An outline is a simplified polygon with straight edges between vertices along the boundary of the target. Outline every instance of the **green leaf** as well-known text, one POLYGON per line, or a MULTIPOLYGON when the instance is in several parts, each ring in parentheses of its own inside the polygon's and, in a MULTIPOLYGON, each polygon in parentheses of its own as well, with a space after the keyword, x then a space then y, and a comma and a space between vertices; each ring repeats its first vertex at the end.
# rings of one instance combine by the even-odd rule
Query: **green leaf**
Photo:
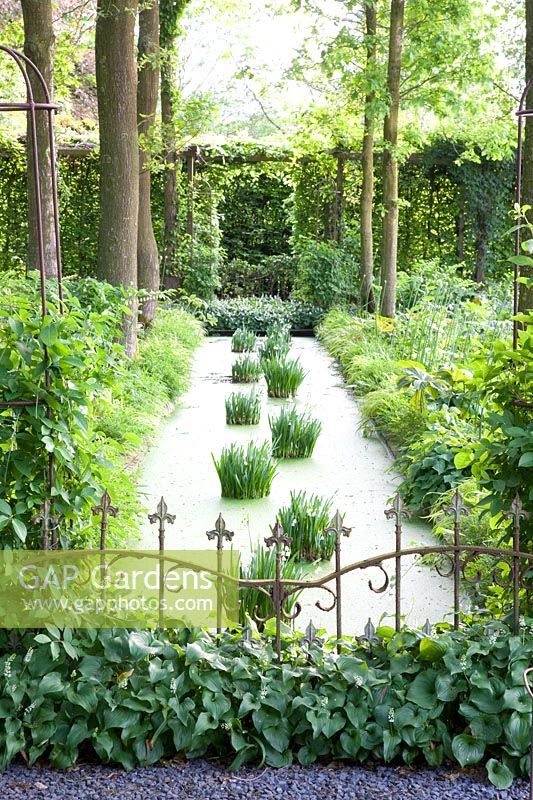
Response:
POLYGON ((474 453, 470 450, 460 450, 454 457, 454 464, 457 469, 463 469, 467 467, 472 463, 474 459, 474 453))
POLYGON ((527 452, 522 455, 519 460, 518 465, 520 467, 533 467, 533 451, 530 452, 527 452))
POLYGON ((514 776, 510 769, 505 765, 495 759, 490 759, 486 765, 488 776, 491 783, 499 789, 508 789, 512 784, 514 776))
POLYGON ((462 734, 454 737, 452 741, 452 752, 459 763, 462 767, 479 763, 482 759, 485 751, 485 743, 467 734, 462 734))
POLYGON ((12 509, 8 503, 1 499, 0 500, 0 514, 4 515, 8 517, 11 517, 12 513, 12 509))
POLYGON ((63 692, 65 688, 60 675, 58 672, 50 672, 41 679, 39 686, 39 693, 43 695, 51 693, 63 692))
POLYGON ((425 638, 420 641, 420 652, 419 656, 420 660, 428 662, 434 662, 442 659, 447 650, 447 646, 442 642, 434 639, 425 638))
POLYGON ((59 327, 57 323, 48 323, 42 326, 39 337, 43 343, 48 347, 52 346, 57 342, 59 333, 59 327))
POLYGON ((407 693, 407 699, 419 706, 426 709, 430 709, 434 708, 437 702, 435 687, 435 683, 436 673, 432 671, 427 671, 418 674, 410 686, 407 693))
POLYGON ((27 529, 25 524, 18 518, 14 517, 11 521, 15 533, 20 541, 25 542, 27 535, 27 529))

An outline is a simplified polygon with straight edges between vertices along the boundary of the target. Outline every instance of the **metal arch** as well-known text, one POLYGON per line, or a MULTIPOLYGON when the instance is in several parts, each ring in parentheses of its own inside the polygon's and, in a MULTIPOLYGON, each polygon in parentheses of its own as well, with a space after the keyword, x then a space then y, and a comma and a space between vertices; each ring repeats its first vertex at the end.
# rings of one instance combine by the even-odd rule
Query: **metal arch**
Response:
MULTIPOLYGON (((515 167, 516 173, 516 185, 515 202, 519 208, 521 205, 522 181, 523 139, 523 129, 524 125, 523 120, 529 117, 533 117, 533 109, 526 108, 526 103, 529 92, 533 87, 533 76, 527 83, 522 93, 516 115, 518 119, 517 128, 517 142, 516 163, 515 167)), ((519 265, 515 262, 513 276, 513 349, 516 349, 518 344, 518 322, 516 318, 519 306, 519 287, 520 269, 519 265)), ((515 256, 520 256, 520 230, 518 226, 515 232, 514 247, 514 252, 515 256)))
MULTIPOLYGON (((47 312, 47 287, 45 265, 42 200, 43 202, 37 135, 37 112, 45 112, 47 116, 49 155, 50 162, 55 251, 57 275, 57 283, 59 302, 59 312, 64 314, 64 306, 58 197, 57 188, 57 169, 53 123, 53 112, 61 106, 52 102, 46 81, 37 66, 25 54, 6 45, 0 45, 0 53, 4 53, 15 62, 23 78, 27 95, 26 102, 16 102, 0 101, 0 112, 25 111, 31 140, 32 160, 36 214, 38 267, 40 278, 40 293, 41 311, 43 318, 47 312), (35 98, 29 74, 35 76, 42 92, 44 102, 39 102, 35 98)), ((0 409, 32 407, 38 404, 38 398, 6 401, 0 401, 0 409)), ((48 461, 48 480, 50 494, 54 483, 54 454, 50 454, 48 461)), ((49 391, 51 385, 50 372, 47 365, 45 371, 45 384, 49 391)), ((48 532, 43 530, 43 550, 49 547, 48 532)), ((57 541, 56 528, 53 528, 52 547, 56 547, 57 541)), ((42 345, 46 363, 47 361, 47 347, 42 345)), ((51 418, 51 409, 48 405, 47 416, 51 418)), ((45 498, 44 511, 46 517, 46 505, 49 501, 45 498)))
POLYGON ((63 311, 62 267, 61 256, 58 202, 57 191, 57 170, 53 124, 53 112, 61 106, 51 102, 49 89, 40 70, 25 54, 8 46, 0 45, 0 52, 5 53, 12 58, 21 72, 27 90, 27 101, 20 103, 0 101, 0 112, 25 111, 29 116, 33 161, 33 172, 35 192, 38 253, 38 264, 40 275, 41 297, 41 309, 44 317, 47 309, 46 279, 44 257, 44 241, 42 211, 42 191, 40 175, 40 166, 37 141, 37 121, 36 112, 43 111, 47 112, 49 142, 55 243, 58 289, 61 311, 63 311), (35 75, 40 85, 44 98, 44 102, 36 102, 30 78, 30 71, 35 75))

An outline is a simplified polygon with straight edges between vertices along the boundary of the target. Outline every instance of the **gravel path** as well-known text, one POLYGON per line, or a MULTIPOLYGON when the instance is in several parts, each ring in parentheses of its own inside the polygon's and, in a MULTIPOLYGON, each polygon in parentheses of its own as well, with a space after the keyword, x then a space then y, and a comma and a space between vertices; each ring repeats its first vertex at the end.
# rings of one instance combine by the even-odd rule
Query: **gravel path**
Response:
POLYGON ((459 772, 452 769, 413 770, 403 767, 307 767, 293 766, 282 769, 243 769, 237 773, 230 773, 210 763, 198 761, 135 770, 129 773, 109 767, 83 766, 67 771, 11 766, 0 778, 0 797, 4 800, 21 800, 25 798, 42 800, 176 800, 321 800, 527 800, 528 793, 525 781, 515 781, 511 789, 503 791, 490 786, 479 771, 459 772))

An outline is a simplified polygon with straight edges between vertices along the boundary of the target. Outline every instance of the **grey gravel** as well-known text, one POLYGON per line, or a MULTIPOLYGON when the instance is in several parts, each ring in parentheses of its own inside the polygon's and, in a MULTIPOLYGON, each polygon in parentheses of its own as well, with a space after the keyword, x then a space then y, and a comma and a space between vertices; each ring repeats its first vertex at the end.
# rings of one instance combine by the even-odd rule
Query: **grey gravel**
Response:
POLYGON ((70 770, 60 771, 47 768, 12 766, 0 776, 0 800, 42 799, 46 800, 175 800, 323 800, 443 800, 528 800, 528 787, 525 781, 515 781, 510 789, 503 791, 490 786, 480 770, 458 771, 452 767, 433 770, 414 770, 404 767, 357 767, 337 765, 304 767, 294 766, 278 769, 243 768, 237 773, 230 773, 220 766, 204 760, 197 760, 185 763, 177 762, 149 768, 137 769, 129 773, 112 767, 82 765, 70 770))

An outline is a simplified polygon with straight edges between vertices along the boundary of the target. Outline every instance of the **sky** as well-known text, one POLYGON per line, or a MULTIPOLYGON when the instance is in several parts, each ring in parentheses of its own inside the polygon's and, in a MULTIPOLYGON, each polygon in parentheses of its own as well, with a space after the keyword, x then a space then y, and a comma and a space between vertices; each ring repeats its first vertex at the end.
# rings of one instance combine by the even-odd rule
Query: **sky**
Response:
MULTIPOLYGON (((222 14, 216 7, 216 3, 194 0, 184 19, 185 35, 181 49, 182 67, 181 83, 185 95, 189 96, 198 91, 211 92, 223 101, 222 120, 227 121, 261 112, 261 104, 267 112, 273 108, 279 111, 307 104, 310 98, 309 89, 294 81, 284 84, 282 93, 277 86, 309 32, 313 19, 304 12, 277 13, 272 5, 261 0, 243 0, 235 3, 234 15, 222 14), (251 71, 245 77, 235 78, 245 67, 251 71)), ((275 2, 278 10, 282 3, 275 2)))

